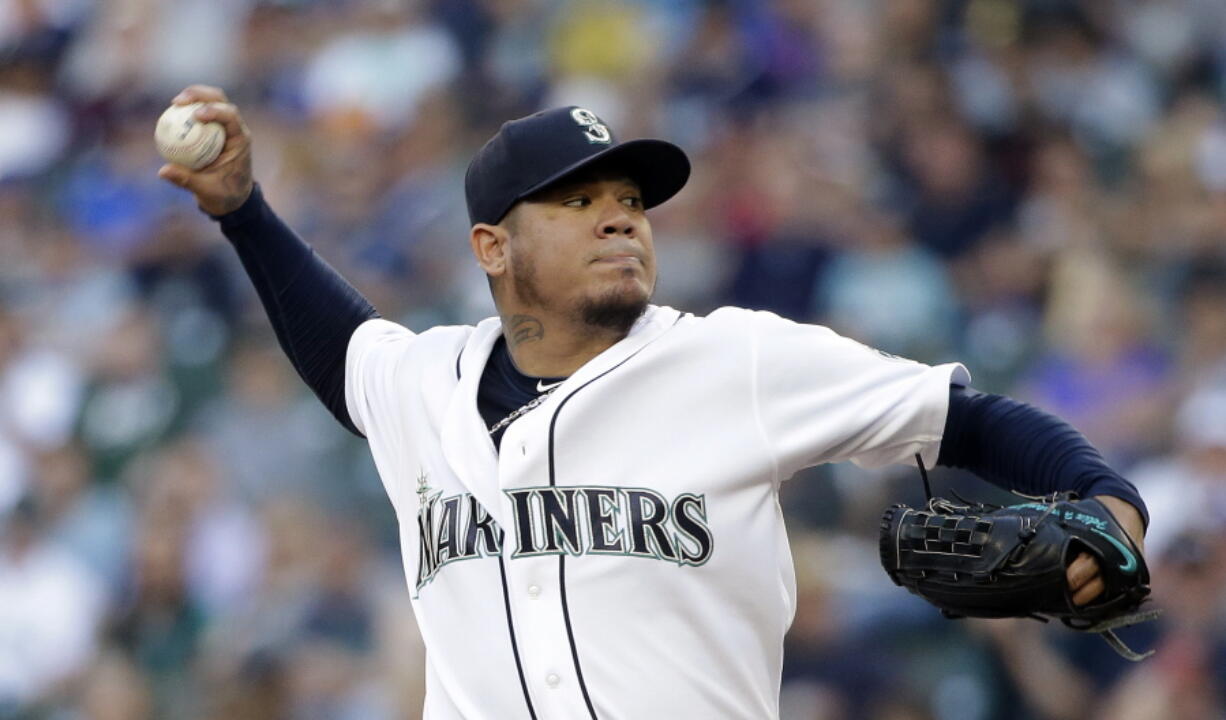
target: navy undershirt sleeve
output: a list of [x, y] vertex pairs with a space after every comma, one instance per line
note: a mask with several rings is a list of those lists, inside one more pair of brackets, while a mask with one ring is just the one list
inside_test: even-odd
[[1065, 421], [1032, 406], [1004, 396], [977, 392], [970, 388], [951, 386], [949, 408], [937, 465], [966, 469], [999, 486], [1029, 495], [1041, 496], [1060, 491], [1075, 491], [1079, 496], [1110, 495], [1124, 500], [1136, 507], [1148, 527], [1148, 511], [1135, 486], [1109, 467], [1098, 450], [1079, 432]]
[[226, 237], [233, 245], [261, 300], [280, 344], [295, 369], [328, 409], [346, 429], [360, 436], [348, 413], [345, 398], [345, 361], [349, 339], [360, 324], [379, 315], [365, 298], [278, 218], [264, 199], [257, 184], [243, 206], [228, 214], [214, 217]]

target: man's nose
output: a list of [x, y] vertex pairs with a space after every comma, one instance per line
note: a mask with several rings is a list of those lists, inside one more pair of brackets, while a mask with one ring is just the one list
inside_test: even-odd
[[601, 236], [608, 236], [622, 234], [633, 237], [637, 229], [635, 218], [621, 202], [614, 200], [605, 205], [599, 218], [598, 231]]

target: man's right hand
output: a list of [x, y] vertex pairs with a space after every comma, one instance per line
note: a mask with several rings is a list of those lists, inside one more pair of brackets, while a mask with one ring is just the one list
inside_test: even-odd
[[160, 177], [193, 193], [200, 208], [211, 215], [224, 215], [237, 209], [248, 199], [253, 187], [253, 182], [250, 135], [236, 107], [228, 102], [224, 92], [219, 88], [201, 85], [193, 85], [183, 90], [172, 102], [175, 106], [199, 102], [207, 104], [196, 111], [195, 117], [202, 122], [217, 121], [225, 128], [226, 139], [222, 150], [215, 161], [205, 167], [195, 171], [181, 165], [170, 163], [163, 165], [157, 173]]

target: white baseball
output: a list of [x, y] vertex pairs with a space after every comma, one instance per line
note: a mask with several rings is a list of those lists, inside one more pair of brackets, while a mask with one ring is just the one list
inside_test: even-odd
[[214, 161], [222, 150], [226, 136], [223, 126], [216, 122], [201, 122], [194, 117], [194, 111], [203, 106], [203, 102], [185, 105], [171, 105], [158, 119], [155, 131], [155, 144], [160, 155], [168, 161], [196, 170], [205, 167]]

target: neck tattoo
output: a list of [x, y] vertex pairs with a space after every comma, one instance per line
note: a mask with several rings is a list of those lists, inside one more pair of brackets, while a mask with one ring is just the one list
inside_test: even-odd
[[504, 334], [507, 338], [510, 347], [516, 347], [522, 343], [542, 339], [545, 333], [543, 325], [539, 319], [533, 316], [522, 314], [515, 314], [505, 321]]

